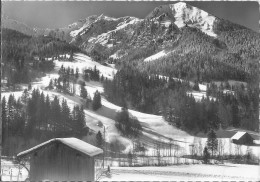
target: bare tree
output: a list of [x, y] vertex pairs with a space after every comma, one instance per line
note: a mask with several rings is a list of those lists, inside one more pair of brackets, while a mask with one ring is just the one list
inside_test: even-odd
[[235, 153], [237, 156], [241, 156], [241, 145], [235, 145]]
[[229, 141], [229, 155], [232, 155], [233, 154], [232, 145], [231, 138]]
[[225, 149], [225, 145], [226, 143], [225, 139], [219, 139], [218, 143], [219, 141], [218, 146], [218, 153], [219, 157], [223, 163], [223, 157]]
[[202, 156], [203, 154], [203, 148], [201, 138], [197, 138], [196, 140], [196, 144], [194, 145], [196, 145], [195, 150], [196, 150], [196, 154], [199, 156]]
[[174, 156], [176, 159], [177, 164], [179, 164], [179, 156], [180, 146], [176, 144], [174, 147], [175, 151], [174, 152]]
[[158, 162], [158, 166], [160, 166], [161, 162], [161, 147], [159, 142], [157, 142], [156, 147], [156, 154]]

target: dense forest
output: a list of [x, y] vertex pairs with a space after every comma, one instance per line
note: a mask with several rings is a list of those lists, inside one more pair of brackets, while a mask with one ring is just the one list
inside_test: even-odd
[[218, 87], [214, 83], [208, 84], [208, 90], [205, 97], [198, 103], [191, 94], [187, 94], [188, 91], [196, 90], [197, 84], [191, 87], [188, 81], [182, 81], [170, 78], [168, 79], [154, 75], [150, 75], [146, 72], [140, 72], [135, 67], [128, 65], [124, 65], [120, 71], [118, 71], [113, 80], [104, 80], [104, 92], [108, 100], [120, 106], [127, 105], [128, 108], [135, 109], [142, 112], [156, 114], [162, 114], [169, 123], [189, 132], [197, 132], [202, 131], [206, 133], [208, 132], [210, 128], [217, 129], [220, 127], [225, 128], [229, 126], [238, 127], [251, 130], [258, 130], [258, 97], [259, 93], [257, 88], [249, 86], [246, 89], [243, 84], [232, 87], [232, 91], [228, 92], [224, 92], [224, 89], [231, 89], [230, 85], [223, 85]]
[[[221, 126], [223, 128], [230, 126], [253, 130], [258, 130], [259, 64], [258, 59], [260, 56], [260, 35], [245, 27], [231, 23], [222, 19], [218, 19], [214, 24], [213, 29], [217, 37], [209, 36], [198, 29], [187, 25], [180, 29], [172, 24], [167, 28], [162, 25], [160, 18], [157, 22], [147, 19], [127, 28], [135, 30], [132, 36], [119, 36], [119, 32], [112, 37], [122, 42], [109, 50], [119, 53], [123, 56], [115, 60], [111, 59], [119, 70], [113, 80], [104, 80], [104, 86], [105, 96], [110, 101], [118, 105], [123, 106], [143, 112], [161, 115], [171, 124], [190, 132], [195, 132], [202, 131], [206, 133], [210, 128], [217, 129]], [[202, 83], [207, 86], [206, 96], [198, 102], [188, 92], [193, 91], [200, 91], [198, 87], [198, 83]], [[156, 60], [144, 63], [144, 59], [161, 51], [166, 51], [167, 55]], [[194, 87], [188, 84], [190, 81], [195, 82]], [[237, 82], [233, 86], [230, 82]], [[124, 34], [123, 29], [120, 33]], [[216, 82], [222, 83], [217, 85]]]
[[[80, 52], [80, 49], [66, 42], [59, 39], [48, 36], [43, 36], [33, 37], [25, 35], [17, 31], [8, 29], [2, 29], [2, 77], [7, 79], [8, 86], [11, 86], [17, 83], [27, 83], [31, 82], [35, 78], [41, 76], [45, 72], [52, 70], [54, 66], [53, 62], [54, 58], [58, 59], [60, 54], [71, 54], [76, 51]], [[51, 58], [51, 60], [47, 60], [47, 58]]]
[[[76, 106], [71, 110], [68, 105], [64, 98], [61, 102], [56, 95], [52, 101], [49, 96], [39, 92], [39, 90], [33, 90], [31, 96], [30, 95], [27, 89], [25, 89], [22, 96], [16, 100], [12, 94], [7, 98], [3, 97], [2, 102], [2, 117], [3, 135], [2, 133], [3, 141], [3, 148], [2, 155], [13, 155], [17, 153], [17, 151], [21, 151], [28, 148], [29, 142], [32, 139], [36, 140], [39, 143], [55, 137], [69, 137], [67, 136], [81, 137], [87, 135], [89, 130], [85, 123], [85, 115], [83, 110], [83, 106]], [[21, 146], [22, 142], [24, 146]], [[18, 148], [13, 148], [15, 146]]]
[[[260, 44], [260, 35], [257, 33], [245, 28], [234, 28], [234, 31], [224, 31], [220, 28], [215, 28], [221, 30], [217, 38], [211, 37], [207, 35], [198, 29], [187, 26], [177, 30], [175, 29], [161, 30], [158, 24], [151, 26], [154, 24], [143, 22], [144, 26], [140, 26], [140, 29], [136, 30], [142, 32], [138, 37], [135, 33], [131, 39], [127, 39], [118, 46], [121, 52], [125, 52], [124, 56], [116, 62], [119, 68], [122, 62], [134, 62], [137, 68], [141, 70], [147, 71], [151, 74], [157, 74], [176, 77], [201, 82], [209, 82], [213, 80], [218, 81], [235, 80], [249, 82], [258, 79], [258, 63]], [[142, 61], [148, 57], [163, 50], [169, 53], [166, 56], [154, 61], [146, 62]], [[149, 32], [154, 32], [150, 29], [154, 29], [157, 31], [153, 34]], [[140, 42], [145, 43], [142, 46]]]

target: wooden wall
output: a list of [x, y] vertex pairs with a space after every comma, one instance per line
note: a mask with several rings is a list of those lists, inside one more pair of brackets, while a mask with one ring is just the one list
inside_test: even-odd
[[30, 163], [31, 163], [30, 170], [30, 180], [37, 181], [42, 180], [69, 181], [67, 180], [74, 181], [94, 181], [94, 175], [95, 177], [94, 170], [94, 158], [89, 157], [66, 146], [60, 143], [54, 143], [47, 146], [36, 152], [32, 155]]

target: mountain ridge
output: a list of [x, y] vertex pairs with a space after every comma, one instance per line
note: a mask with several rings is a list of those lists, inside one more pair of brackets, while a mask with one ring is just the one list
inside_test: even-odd
[[[69, 42], [71, 44], [75, 45], [85, 52], [95, 60], [99, 62], [120, 62], [120, 60], [137, 61], [141, 67], [145, 59], [158, 53], [166, 51], [164, 56], [160, 56], [155, 60], [168, 60], [167, 65], [169, 64], [171, 57], [175, 57], [177, 64], [182, 64], [183, 60], [190, 60], [190, 55], [201, 57], [209, 57], [216, 62], [221, 62], [223, 66], [227, 64], [233, 68], [237, 69], [240, 63], [243, 67], [247, 67], [248, 59], [253, 59], [259, 57], [258, 49], [260, 49], [259, 44], [259, 34], [243, 26], [221, 19], [206, 12], [198, 8], [182, 2], [172, 4], [164, 5], [157, 7], [143, 19], [129, 16], [115, 18], [106, 16], [102, 14], [90, 16], [88, 18], [79, 20], [67, 26], [67, 27], [54, 30], [48, 29], [44, 30], [40, 30], [35, 29], [36, 33], [48, 35], [54, 38]], [[216, 64], [213, 62], [204, 62], [198, 72], [202, 72], [205, 64]], [[245, 71], [240, 70], [242, 76], [231, 76], [240, 80]], [[165, 74], [165, 70], [159, 73], [157, 68], [157, 74]], [[146, 62], [149, 66], [155, 64], [151, 62]], [[250, 69], [245, 68], [247, 74]], [[169, 73], [167, 70], [167, 74], [178, 74], [176, 73]]]
[[[82, 28], [82, 27], [87, 20], [91, 18], [97, 18], [103, 15], [103, 14], [99, 15], [92, 15], [88, 17], [81, 19], [78, 20], [64, 27], [51, 28], [47, 28], [31, 27], [22, 22], [12, 19], [7, 16], [3, 16], [3, 24], [4, 28], [14, 29], [18, 31], [19, 31], [18, 29], [7, 24], [12, 24], [12, 22], [15, 22], [20, 25], [26, 27], [31, 30], [27, 32], [23, 31], [20, 30], [22, 33], [30, 35], [43, 35], [43, 34], [47, 35], [50, 31], [59, 29], [62, 30], [70, 29], [73, 27]], [[154, 12], [166, 7], [167, 7], [173, 11], [177, 12], [177, 13], [181, 14], [184, 12], [186, 12], [186, 14], [184, 13], [183, 15], [188, 15], [187, 17], [183, 18], [186, 20], [190, 18], [189, 14], [187, 14], [187, 11], [189, 9], [194, 11], [195, 10], [198, 12], [202, 12], [202, 14], [207, 14], [210, 16], [214, 16], [217, 20], [221, 20], [222, 19], [218, 17], [198, 8], [194, 6], [192, 6], [185, 2], [177, 2], [177, 3], [165, 5], [160, 5], [162, 6], [157, 7], [153, 10], [145, 17], [143, 19], [149, 18]], [[116, 19], [124, 18], [125, 17], [120, 17], [116, 18], [107, 16], [104, 16], [110, 18], [115, 20]], [[195, 18], [194, 17], [194, 13], [191, 17]], [[192, 22], [187, 21], [188, 24]], [[237, 24], [230, 21], [233, 24]]]

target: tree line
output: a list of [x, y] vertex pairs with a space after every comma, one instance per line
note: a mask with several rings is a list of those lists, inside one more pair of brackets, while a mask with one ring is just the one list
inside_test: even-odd
[[170, 78], [168, 80], [164, 77], [160, 77], [155, 75], [150, 75], [146, 72], [141, 72], [127, 64], [118, 71], [113, 80], [105, 80], [103, 84], [106, 98], [113, 103], [123, 107], [125, 105], [129, 108], [137, 110], [142, 112], [154, 114], [163, 115], [166, 121], [173, 125], [186, 131], [195, 132], [204, 131], [206, 134], [210, 128], [217, 129], [221, 126], [225, 128], [229, 126], [237, 127], [241, 127], [245, 129], [255, 130], [258, 123], [257, 121], [258, 111], [258, 90], [253, 86], [248, 85], [247, 88], [243, 87], [235, 87], [233, 92], [227, 92], [225, 93], [217, 87], [209, 86], [210, 90], [199, 102], [190, 94], [186, 93], [193, 90], [188, 81], [182, 81]]
[[13, 85], [17, 83], [27, 83], [31, 82], [35, 78], [41, 76], [41, 72], [49, 71], [53, 69], [54, 65], [52, 61], [46, 61], [45, 58], [58, 58], [60, 54], [69, 54], [76, 51], [80, 52], [80, 49], [63, 41], [47, 36], [43, 36], [33, 37], [25, 35], [17, 31], [8, 29], [2, 29], [2, 63], [3, 69], [2, 76], [7, 78], [10, 85]]
[[[83, 76], [85, 81], [82, 81], [78, 81], [79, 77], [79, 71], [77, 67], [75, 72], [73, 68], [67, 67], [69, 68], [64, 68], [63, 64], [58, 72], [59, 76], [59, 78], [58, 79], [54, 79], [54, 81], [51, 79], [47, 88], [48, 89], [57, 89], [58, 92], [62, 92], [66, 94], [75, 95], [76, 89], [76, 84], [80, 84], [80, 95], [78, 95], [84, 99], [84, 107], [89, 108], [90, 108], [90, 104], [92, 104], [92, 109], [95, 111], [102, 107], [101, 100], [101, 95], [99, 91], [95, 91], [93, 98], [90, 97], [86, 88], [85, 89], [86, 83], [84, 82], [86, 81], [90, 81], [89, 79], [96, 81], [100, 80], [99, 74], [99, 70], [97, 70], [94, 66], [94, 70], [90, 69], [87, 69], [83, 72], [85, 73]], [[103, 81], [103, 76], [102, 74], [101, 80]]]
[[[31, 139], [35, 139], [39, 142], [42, 142], [52, 138], [69, 136], [80, 137], [87, 135], [89, 130], [85, 123], [85, 114], [82, 106], [77, 105], [70, 109], [65, 99], [61, 100], [56, 96], [51, 101], [49, 96], [42, 93], [38, 90], [34, 89], [30, 98], [28, 90], [24, 90], [23, 95], [17, 99], [11, 94], [8, 99], [4, 97], [2, 99], [2, 106], [3, 140], [3, 155], [13, 155], [17, 153], [19, 148], [12, 148], [9, 146], [14, 145], [13, 141], [19, 146], [20, 137], [25, 143]], [[30, 147], [28, 146], [23, 146], [23, 149]]]

